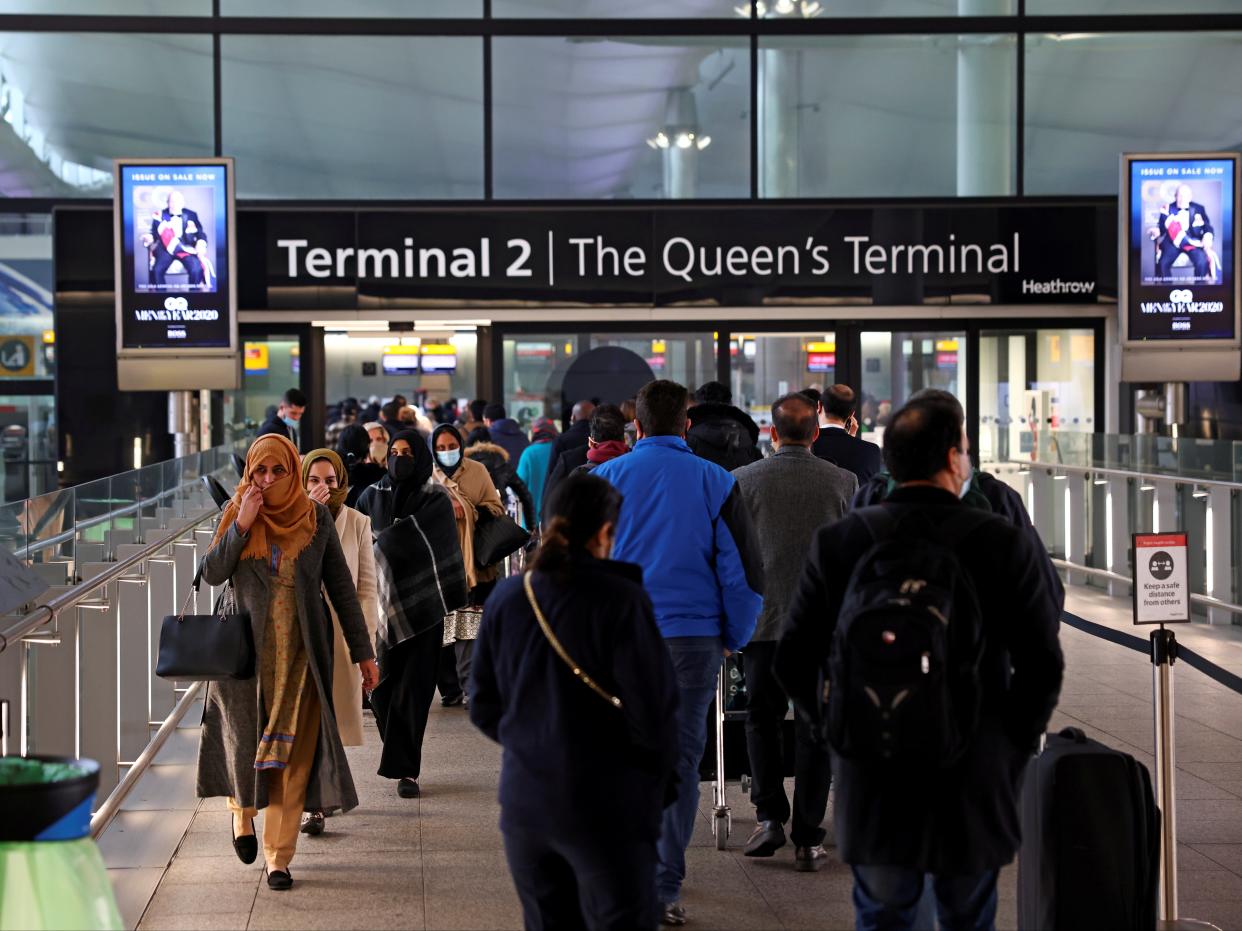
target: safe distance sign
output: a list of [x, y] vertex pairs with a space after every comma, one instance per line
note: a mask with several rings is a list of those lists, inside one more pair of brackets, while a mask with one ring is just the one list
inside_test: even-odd
[[1188, 580], [1188, 535], [1182, 531], [1165, 533], [1135, 534], [1133, 538], [1134, 588], [1134, 624], [1147, 625], [1190, 622], [1191, 616], [1190, 590]]

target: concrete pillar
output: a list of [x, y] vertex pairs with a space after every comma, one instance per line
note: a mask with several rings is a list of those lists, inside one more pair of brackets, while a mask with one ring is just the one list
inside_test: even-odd
[[[1016, 95], [1015, 57], [1012, 51], [1012, 37], [962, 35], [958, 40], [957, 71], [957, 195], [962, 196], [980, 196], [1012, 193], [1014, 157], [1013, 101]], [[959, 14], [964, 16], [1005, 15], [1009, 13], [1008, 0], [958, 0]]]
[[760, 155], [760, 197], [795, 197], [799, 195], [798, 159], [799, 153], [798, 122], [799, 80], [801, 51], [790, 48], [768, 48], [759, 50], [760, 80], [758, 95], [758, 124]]
[[[1087, 527], [1088, 513], [1086, 492], [1091, 487], [1090, 480], [1080, 473], [1070, 473], [1063, 484], [1064, 508], [1064, 523], [1066, 561], [1079, 565], [1087, 565]], [[1066, 577], [1067, 584], [1085, 584], [1087, 577], [1084, 573], [1069, 572]]]
[[693, 92], [690, 88], [677, 88], [669, 91], [664, 124], [662, 132], [667, 138], [667, 145], [660, 149], [662, 155], [664, 196], [668, 199], [690, 199], [696, 197], [699, 149], [695, 142], [701, 132], [697, 118], [697, 109]]
[[[1109, 477], [1105, 505], [1108, 536], [1105, 541], [1105, 566], [1109, 571], [1123, 575], [1129, 574], [1128, 557], [1131, 541], [1130, 512], [1129, 504], [1131, 489], [1130, 480], [1123, 477]], [[1114, 597], [1124, 597], [1130, 595], [1130, 587], [1126, 582], [1108, 581], [1108, 592]]]

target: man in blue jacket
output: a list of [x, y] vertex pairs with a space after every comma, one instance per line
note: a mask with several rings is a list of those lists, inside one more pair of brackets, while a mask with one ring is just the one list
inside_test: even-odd
[[660, 380], [647, 384], [636, 397], [638, 440], [632, 452], [601, 465], [593, 473], [614, 485], [624, 497], [612, 558], [641, 565], [658, 626], [672, 657], [680, 693], [679, 720], [678, 800], [664, 811], [658, 854], [657, 886], [664, 925], [684, 925], [687, 916], [678, 899], [685, 874], [685, 852], [691, 838], [699, 798], [698, 767], [706, 744], [706, 722], [723, 656], [744, 647], [753, 634], [762, 604], [762, 561], [749, 514], [734, 477], [724, 469], [695, 455], [685, 441], [688, 390], [672, 381]]

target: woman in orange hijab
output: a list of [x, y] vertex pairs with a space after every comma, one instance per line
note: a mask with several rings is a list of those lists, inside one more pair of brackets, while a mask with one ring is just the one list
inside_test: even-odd
[[374, 653], [351, 574], [327, 507], [309, 499], [301, 483], [299, 453], [290, 441], [274, 434], [259, 437], [249, 449], [244, 477], [221, 517], [213, 543], [202, 564], [202, 578], [213, 587], [230, 583], [235, 606], [226, 611], [249, 614], [257, 658], [255, 678], [209, 683], [198, 760], [197, 793], [200, 798], [226, 796], [233, 819], [233, 848], [243, 863], [253, 863], [259, 850], [253, 822], [258, 809], [265, 808], [263, 840], [269, 887], [280, 891], [293, 886], [288, 867], [294, 853], [303, 809], [353, 809], [358, 801], [332, 709], [332, 623], [320, 592], [328, 593], [353, 661], [359, 665], [365, 689], [379, 681]]

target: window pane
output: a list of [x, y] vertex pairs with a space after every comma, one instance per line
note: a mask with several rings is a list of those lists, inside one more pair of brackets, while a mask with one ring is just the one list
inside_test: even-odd
[[[0, 33], [0, 96], [4, 99], [3, 152], [0, 186], [2, 196], [111, 196], [113, 157], [209, 157], [214, 151], [211, 39], [207, 36]], [[155, 75], [176, 75], [176, 80], [157, 80]]]
[[578, 354], [580, 341], [576, 334], [550, 332], [506, 337], [502, 345], [504, 380], [504, 402], [507, 414], [518, 421], [525, 430], [529, 430], [533, 421], [543, 416], [555, 417], [559, 422], [561, 415], [561, 390], [565, 375], [571, 362]]
[[[1026, 11], [1028, 15], [1075, 14], [1100, 14], [1169, 13], [1174, 10], [1166, 0], [1026, 0]], [[1175, 8], [1177, 14], [1204, 13], [1236, 13], [1240, 10], [1237, 0], [1179, 0]]]
[[494, 189], [498, 198], [616, 198], [739, 197], [749, 194], [749, 54], [743, 42], [721, 39], [682, 40], [641, 38], [583, 42], [565, 38], [497, 38], [494, 42]]
[[236, 157], [239, 198], [480, 198], [483, 192], [482, 40], [475, 38], [224, 36], [222, 42], [223, 143], [225, 153]]
[[249, 430], [254, 430], [266, 420], [279, 404], [285, 391], [300, 386], [300, 345], [297, 335], [273, 335], [244, 339], [244, 352], [249, 359], [262, 358], [263, 366], [252, 363], [244, 367], [240, 397], [235, 396], [235, 419], [243, 421]]
[[741, 16], [736, 8], [745, 5], [743, 0], [629, 0], [623, 3], [616, 0], [492, 0], [493, 17], [502, 18], [736, 18]]
[[759, 55], [760, 194], [765, 197], [812, 197], [1002, 195], [1013, 192], [1016, 91], [1016, 47], [1013, 35], [974, 35], [970, 36], [886, 36], [764, 40]]
[[221, 16], [299, 17], [402, 18], [477, 18], [482, 16], [482, 0], [352, 0], [344, 7], [339, 0], [221, 0]]
[[964, 332], [864, 332], [860, 334], [863, 365], [862, 396], [858, 416], [864, 434], [881, 433], [892, 415], [911, 395], [926, 387], [949, 391], [965, 404], [966, 336]]
[[[685, 386], [692, 392], [704, 382], [716, 380], [716, 340], [711, 332], [682, 334], [592, 334], [590, 347], [619, 347], [633, 354], [635, 363], [644, 362], [649, 371], [645, 378], [632, 385], [628, 396], [633, 397], [642, 384], [654, 379], [669, 379]], [[604, 398], [617, 403], [627, 398]]]
[[109, 0], [0, 0], [0, 14], [45, 14], [106, 15], [210, 16], [212, 12], [212, 0]]
[[[1117, 195], [1120, 153], [1131, 151], [1161, 151], [1236, 150], [1242, 117], [1242, 35], [1238, 33], [1165, 33], [1155, 34], [1066, 34], [1029, 36], [1027, 40], [1026, 68], [1025, 193]], [[1159, 80], [1151, 80], [1152, 64], [1158, 63]]]
[[771, 404], [784, 394], [807, 387], [822, 389], [835, 383], [836, 363], [835, 333], [819, 331], [814, 333], [782, 333], [732, 334], [730, 342], [732, 391], [735, 405], [743, 409], [761, 426], [771, 423]]
[[[1014, 15], [1017, 11], [1017, 0], [825, 0], [821, 3], [802, 4], [799, 0], [796, 11], [790, 15], [803, 15], [803, 5], [817, 16], [833, 17], [890, 16], [896, 17], [909, 16], [943, 17], [950, 16]], [[789, 5], [791, 1], [768, 0], [768, 7]], [[1027, 0], [1029, 12], [1031, 0]]]
[[980, 462], [987, 463], [1034, 459], [1051, 434], [1056, 433], [1092, 433], [1095, 429], [1095, 337], [1091, 329], [1041, 329], [1037, 330], [982, 331], [980, 338]]

